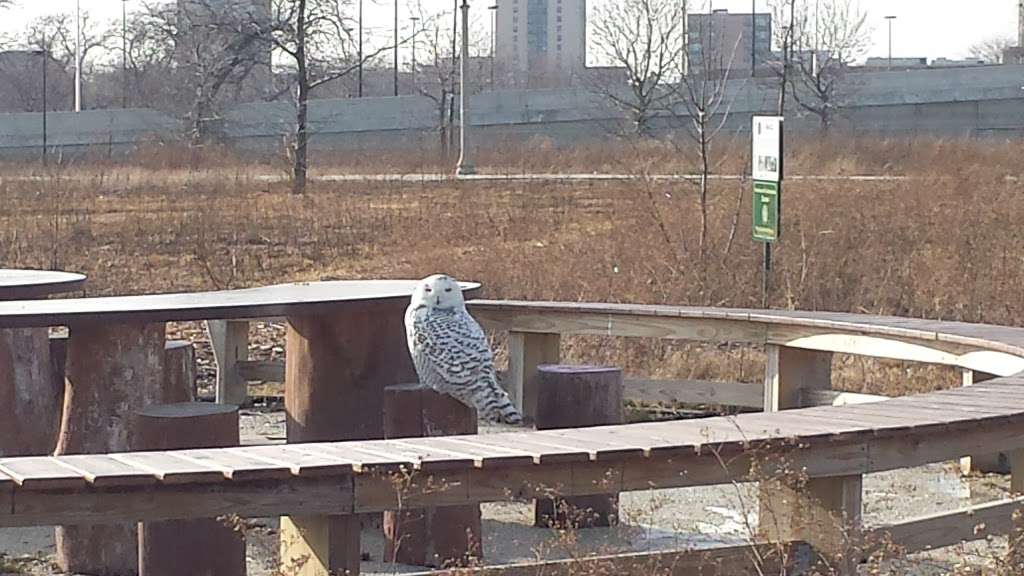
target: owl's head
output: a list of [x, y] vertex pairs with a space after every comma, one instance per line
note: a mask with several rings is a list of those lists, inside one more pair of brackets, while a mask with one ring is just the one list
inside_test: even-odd
[[456, 280], [446, 275], [434, 275], [419, 281], [412, 295], [412, 307], [424, 306], [430, 309], [455, 309], [464, 308], [465, 304], [461, 288]]

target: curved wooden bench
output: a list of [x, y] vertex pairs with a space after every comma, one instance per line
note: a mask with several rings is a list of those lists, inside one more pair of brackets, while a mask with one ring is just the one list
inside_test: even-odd
[[[842, 536], [848, 524], [859, 526], [861, 475], [943, 461], [995, 447], [1013, 453], [1024, 446], [1024, 329], [831, 313], [756, 311], [676, 307], [476, 301], [471, 311], [489, 327], [510, 331], [513, 371], [520, 372], [520, 392], [528, 389], [529, 362], [557, 360], [558, 334], [580, 334], [662, 338], [764, 345], [770, 353], [766, 376], [766, 409], [789, 411], [687, 421], [463, 437], [309, 444], [212, 450], [0, 460], [0, 525], [151, 520], [223, 515], [350, 515], [407, 506], [432, 506], [535, 497], [555, 491], [566, 496], [726, 483], [738, 480], [768, 480], [793, 501], [785, 529], [766, 534], [777, 541], [807, 541], [825, 555], [848, 556], [850, 542]], [[869, 405], [799, 408], [800, 389], [829, 386], [826, 358], [834, 352], [943, 364], [999, 377], [967, 388], [893, 399]], [[1014, 499], [877, 528], [868, 535], [891, 534], [894, 541], [913, 551], [1009, 532], [1011, 515], [1024, 501]], [[765, 477], [783, 469], [798, 471], [805, 481], [796, 486], [787, 479]], [[1021, 474], [1014, 474], [1014, 488], [1020, 488]]]

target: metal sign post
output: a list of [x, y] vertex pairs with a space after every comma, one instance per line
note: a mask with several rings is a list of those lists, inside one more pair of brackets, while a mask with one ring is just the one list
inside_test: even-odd
[[753, 239], [764, 244], [762, 299], [762, 307], [768, 307], [770, 288], [770, 274], [772, 267], [772, 244], [779, 239], [781, 231], [781, 209], [783, 170], [783, 148], [784, 118], [779, 116], [753, 116], [752, 132], [753, 228]]

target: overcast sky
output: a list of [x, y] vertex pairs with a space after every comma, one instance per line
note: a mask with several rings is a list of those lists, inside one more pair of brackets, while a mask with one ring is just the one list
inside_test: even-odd
[[[969, 2], [956, 2], [952, 0], [860, 0], [862, 6], [868, 13], [874, 32], [874, 44], [868, 55], [884, 56], [887, 52], [887, 26], [884, 15], [898, 16], [893, 28], [894, 56], [965, 57], [970, 45], [995, 36], [1016, 38], [1017, 0], [973, 0]], [[0, 29], [8, 33], [16, 33], [32, 18], [50, 12], [75, 11], [75, 0], [16, 0], [18, 7], [9, 10], [0, 23]], [[368, 29], [389, 30], [393, 4], [385, 0], [365, 0]], [[83, 9], [98, 17], [120, 20], [122, 0], [80, 0]], [[713, 7], [749, 13], [752, 0], [714, 0]], [[438, 11], [451, 8], [453, 0], [421, 0], [425, 9]], [[474, 10], [483, 13], [493, 0], [470, 0]], [[765, 10], [767, 0], [756, 0], [759, 10]], [[128, 0], [128, 8], [141, 5], [141, 0]], [[399, 0], [402, 5], [414, 3], [410, 0]], [[596, 2], [615, 0], [591, 0], [592, 5]]]

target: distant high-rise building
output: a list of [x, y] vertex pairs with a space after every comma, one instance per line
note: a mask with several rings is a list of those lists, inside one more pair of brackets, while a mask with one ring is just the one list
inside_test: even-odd
[[720, 72], [729, 67], [733, 73], [743, 71], [749, 74], [752, 68], [762, 68], [767, 66], [772, 57], [772, 19], [769, 13], [745, 14], [731, 14], [725, 8], [708, 13], [699, 13], [689, 14], [687, 18], [687, 51], [689, 62], [689, 69], [694, 72]]
[[525, 87], [552, 87], [570, 85], [584, 68], [586, 60], [586, 0], [498, 0], [496, 69], [502, 84]]

